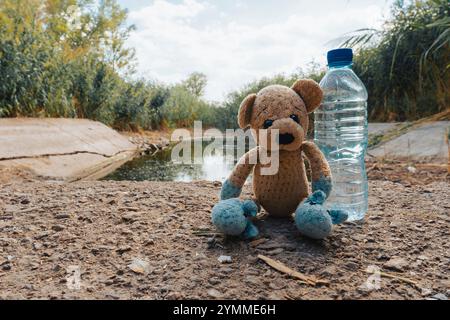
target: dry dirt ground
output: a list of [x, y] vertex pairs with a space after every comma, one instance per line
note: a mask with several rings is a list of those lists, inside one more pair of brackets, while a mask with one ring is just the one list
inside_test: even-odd
[[[313, 241], [300, 237], [291, 221], [264, 219], [258, 222], [263, 240], [256, 244], [215, 235], [210, 220], [210, 210], [217, 200], [220, 183], [204, 182], [189, 183], [159, 182], [82, 182], [67, 184], [37, 181], [25, 176], [4, 180], [0, 188], [0, 299], [181, 299], [432, 299], [444, 299], [450, 295], [450, 219], [449, 180], [446, 168], [417, 167], [415, 171], [402, 164], [368, 164], [370, 178], [370, 209], [364, 223], [347, 223], [336, 228], [332, 236], [324, 241]], [[277, 271], [256, 257], [260, 254], [277, 260], [296, 271], [325, 280], [326, 284], [310, 286]], [[232, 257], [231, 263], [221, 264], [217, 259], [223, 255]]]

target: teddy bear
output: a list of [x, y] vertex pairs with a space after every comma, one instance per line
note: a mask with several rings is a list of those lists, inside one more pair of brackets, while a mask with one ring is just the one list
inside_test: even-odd
[[[280, 85], [273, 85], [266, 87], [257, 93], [248, 95], [241, 104], [238, 113], [238, 125], [243, 129], [250, 127], [257, 146], [245, 154], [238, 162], [221, 187], [220, 200], [212, 209], [212, 222], [219, 231], [227, 235], [240, 236], [247, 240], [259, 236], [259, 230], [253, 221], [262, 207], [271, 216], [281, 218], [293, 217], [296, 226], [302, 235], [315, 239], [324, 239], [331, 233], [333, 224], [339, 224], [345, 221], [349, 215], [343, 210], [327, 210], [324, 204], [331, 192], [332, 184], [330, 168], [326, 159], [318, 147], [312, 142], [305, 139], [309, 122], [308, 114], [314, 111], [321, 103], [323, 96], [321, 88], [315, 81], [308, 79], [296, 80], [291, 88]], [[270, 164], [260, 162], [259, 153], [263, 147], [259, 137], [263, 129], [269, 141], [275, 133], [278, 143], [272, 145], [268, 143], [265, 147], [269, 153], [277, 148], [279, 165], [275, 174], [262, 174], [264, 168]], [[244, 184], [251, 173], [253, 174], [253, 198], [244, 200], [239, 198]], [[302, 154], [308, 159], [311, 171], [311, 188], [309, 184]]]

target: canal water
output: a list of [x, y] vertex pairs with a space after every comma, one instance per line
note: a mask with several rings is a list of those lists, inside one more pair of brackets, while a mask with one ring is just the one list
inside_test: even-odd
[[[239, 155], [235, 144], [224, 144], [223, 148], [214, 153], [204, 152], [209, 143], [203, 142], [201, 145], [202, 154], [195, 154], [193, 144], [191, 150], [191, 163], [186, 164], [173, 162], [171, 157], [174, 146], [157, 152], [153, 155], [143, 156], [137, 158], [125, 164], [117, 170], [103, 179], [121, 181], [125, 180], [136, 181], [177, 181], [188, 182], [197, 180], [216, 181], [224, 181], [228, 176], [231, 171], [238, 160]], [[249, 146], [247, 143], [245, 151], [249, 151]], [[179, 155], [183, 155], [182, 151]], [[196, 162], [200, 163], [194, 164]]]

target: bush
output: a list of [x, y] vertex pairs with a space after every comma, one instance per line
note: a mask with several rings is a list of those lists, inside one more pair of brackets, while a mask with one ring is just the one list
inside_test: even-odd
[[[237, 128], [237, 115], [240, 104], [248, 94], [257, 92], [266, 86], [273, 84], [292, 85], [298, 78], [311, 78], [319, 82], [324, 72], [315, 64], [311, 64], [306, 72], [300, 71], [287, 75], [282, 74], [254, 81], [238, 90], [231, 92], [223, 103], [211, 103], [202, 99], [207, 81], [206, 76], [200, 73], [193, 73], [180, 83], [171, 86], [140, 80], [130, 80], [134, 63], [132, 49], [124, 47], [125, 41], [133, 27], [126, 25], [127, 13], [113, 0], [96, 2], [91, 6], [89, 1], [68, 0], [64, 1], [29, 0], [26, 6], [16, 0], [0, 0], [0, 74], [2, 78], [0, 85], [0, 117], [30, 116], [35, 117], [73, 117], [94, 119], [121, 130], [158, 129], [162, 127], [191, 127], [196, 119], [202, 121], [204, 127], [215, 127], [220, 129]], [[356, 52], [354, 69], [369, 89], [369, 116], [371, 120], [387, 121], [394, 120], [413, 120], [446, 110], [450, 104], [449, 82], [450, 24], [448, 0], [427, 0], [410, 2], [398, 1], [393, 8], [393, 16], [380, 31], [366, 30], [348, 39], [343, 45], [355, 47]], [[374, 35], [378, 36], [379, 41], [370, 41]]]
[[[450, 92], [448, 87], [450, 82], [449, 68], [450, 46], [450, 8], [447, 0], [426, 0], [428, 1], [396, 2], [392, 10], [393, 17], [385, 23], [384, 29], [378, 31], [370, 30], [353, 36], [342, 45], [356, 47], [355, 70], [366, 85], [369, 92], [369, 114], [371, 120], [386, 121], [395, 121], [414, 120], [446, 110], [450, 104]], [[373, 36], [377, 36], [379, 40], [366, 42]]]

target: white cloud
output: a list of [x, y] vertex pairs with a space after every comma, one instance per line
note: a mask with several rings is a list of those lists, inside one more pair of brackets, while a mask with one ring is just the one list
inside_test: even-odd
[[141, 75], [167, 82], [176, 82], [182, 80], [190, 73], [196, 71], [205, 73], [209, 80], [206, 96], [209, 99], [221, 100], [229, 92], [254, 79], [280, 72], [292, 72], [297, 68], [305, 65], [313, 59], [325, 65], [326, 43], [331, 40], [345, 33], [359, 28], [379, 26], [385, 7], [382, 0], [364, 1], [370, 5], [347, 6], [339, 11], [334, 7], [328, 11], [320, 9], [320, 3], [316, 3], [314, 8], [310, 6], [308, 10], [293, 6], [278, 7], [275, 1], [271, 9], [276, 11], [277, 15], [271, 13], [270, 7], [257, 14], [253, 13], [249, 5], [242, 1], [235, 1], [233, 10], [238, 12], [227, 12], [231, 9], [197, 0], [184, 0], [177, 4], [164, 0], [156, 0], [150, 5], [130, 12], [129, 19], [139, 28], [131, 36], [129, 44], [136, 48]]
[[134, 19], [146, 21], [150, 21], [153, 19], [158, 19], [162, 18], [167, 19], [180, 19], [192, 17], [196, 15], [200, 12], [205, 8], [204, 4], [195, 0], [184, 0], [182, 4], [178, 5], [169, 2], [164, 0], [156, 0], [153, 4], [137, 11], [131, 12], [131, 18]]

